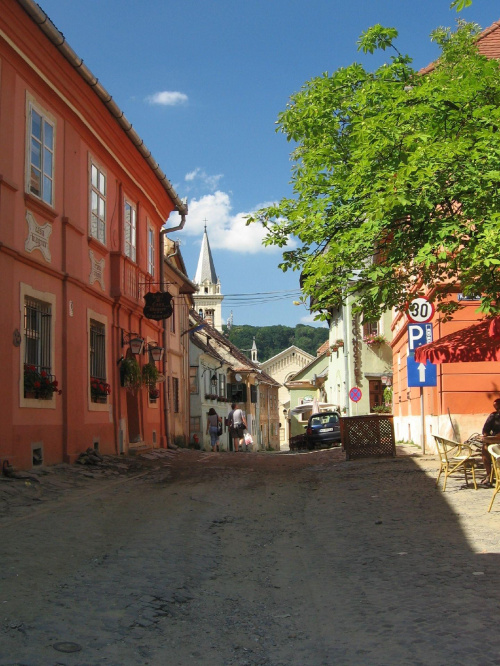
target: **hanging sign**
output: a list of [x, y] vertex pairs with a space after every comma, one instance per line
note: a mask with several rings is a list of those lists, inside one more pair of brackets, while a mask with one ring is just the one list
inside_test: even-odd
[[144, 297], [146, 304], [143, 309], [143, 313], [146, 318], [158, 321], [160, 320], [169, 318], [173, 313], [173, 305], [172, 301], [173, 297], [167, 292], [147, 292]]

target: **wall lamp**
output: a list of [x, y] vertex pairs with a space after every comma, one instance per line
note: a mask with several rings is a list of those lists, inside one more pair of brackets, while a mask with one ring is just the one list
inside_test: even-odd
[[155, 343], [153, 344], [149, 343], [144, 346], [144, 353], [149, 353], [153, 361], [157, 362], [162, 360], [164, 352], [164, 347], [159, 346]]
[[144, 339], [140, 337], [135, 333], [131, 334], [124, 334], [122, 329], [122, 348], [127, 344], [129, 344], [132, 354], [137, 355], [142, 353], [144, 345]]

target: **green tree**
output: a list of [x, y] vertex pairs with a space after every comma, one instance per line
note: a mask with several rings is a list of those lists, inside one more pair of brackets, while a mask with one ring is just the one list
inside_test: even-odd
[[315, 327], [299, 324], [294, 328], [281, 325], [258, 327], [246, 325], [233, 326], [227, 335], [230, 341], [243, 352], [249, 359], [251, 356], [250, 351], [255, 337], [258, 354], [258, 362], [264, 362], [293, 345], [315, 356], [318, 348], [328, 339], [329, 329], [325, 327]]
[[434, 290], [438, 310], [449, 316], [457, 305], [446, 301], [447, 294], [459, 284], [463, 293], [482, 295], [481, 310], [487, 313], [500, 312], [498, 238], [500, 227], [500, 71], [497, 61], [480, 56], [474, 41], [479, 27], [459, 20], [456, 32], [442, 28], [431, 35], [442, 51], [434, 66], [420, 73], [412, 68], [410, 56], [400, 54], [393, 45], [398, 31], [377, 25], [369, 29], [358, 41], [359, 49], [371, 53], [377, 49], [392, 49], [390, 61], [372, 73], [356, 63], [307, 82], [279, 116], [278, 130], [294, 143], [292, 177], [295, 198], [287, 198], [260, 211], [247, 222], [261, 222], [267, 230], [264, 244], [285, 247], [290, 236], [299, 240], [296, 249], [284, 249], [281, 268], [302, 271], [304, 297], [311, 296], [314, 310], [324, 319], [329, 309], [339, 306], [348, 293], [353, 293], [366, 319], [375, 319], [388, 308], [404, 309], [410, 295], [425, 285]]

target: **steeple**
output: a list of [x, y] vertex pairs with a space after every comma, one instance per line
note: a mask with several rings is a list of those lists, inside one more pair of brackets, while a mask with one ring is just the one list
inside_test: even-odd
[[199, 285], [203, 283], [207, 280], [212, 284], [216, 284], [218, 280], [217, 277], [208, 238], [206, 223], [205, 225], [201, 248], [195, 277], [194, 278], [194, 282]]
[[251, 350], [251, 360], [255, 363], [257, 363], [258, 362], [257, 357], [258, 352], [256, 344], [255, 335], [253, 338], [253, 344]]
[[197, 284], [198, 290], [193, 296], [196, 310], [198, 314], [209, 322], [211, 326], [222, 332], [222, 327], [221, 304], [224, 297], [221, 293], [220, 282], [216, 273], [207, 233], [206, 220], [205, 221], [204, 232], [196, 273], [193, 281]]

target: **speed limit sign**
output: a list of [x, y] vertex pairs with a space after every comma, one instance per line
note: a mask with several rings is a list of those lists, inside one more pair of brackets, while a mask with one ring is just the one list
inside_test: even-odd
[[411, 323], [426, 323], [431, 321], [435, 312], [435, 306], [425, 298], [420, 297], [411, 301], [407, 309], [406, 313]]

